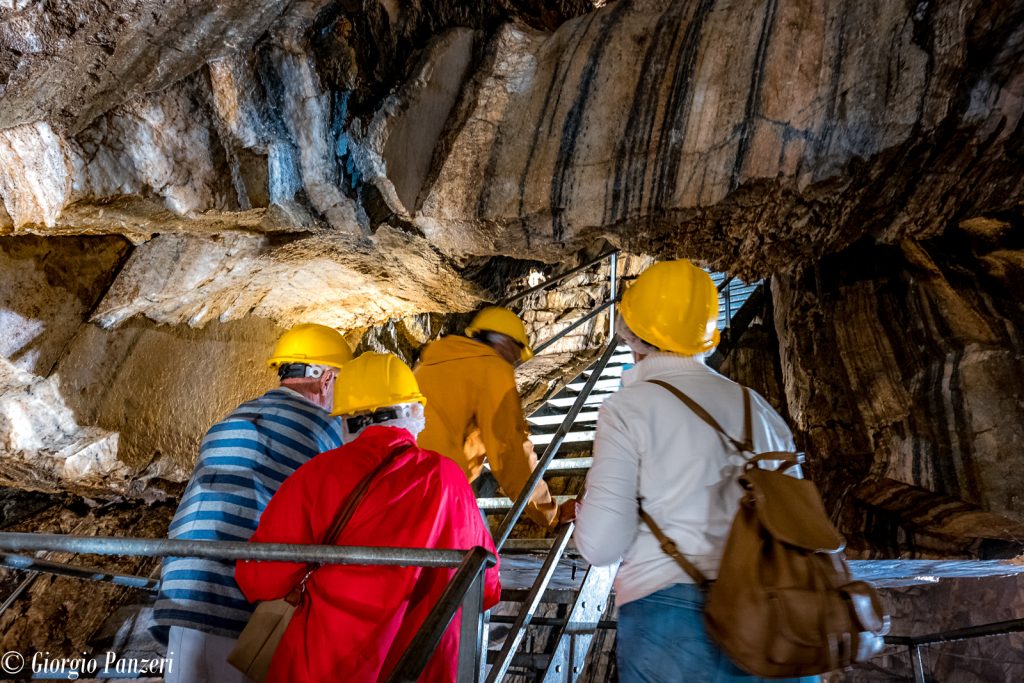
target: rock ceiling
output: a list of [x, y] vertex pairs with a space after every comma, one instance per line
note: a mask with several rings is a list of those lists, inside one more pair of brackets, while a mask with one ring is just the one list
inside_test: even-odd
[[598, 8], [552, 4], [469, 9], [437, 0], [414, 9], [390, 2], [69, 2], [57, 11], [49, 3], [7, 0], [0, 8], [0, 187], [6, 232], [125, 234], [140, 243], [157, 233], [314, 233], [345, 248], [347, 235], [373, 239], [383, 223], [423, 236], [447, 258], [499, 254], [555, 258], [602, 236], [640, 251], [696, 255], [739, 272], [759, 274], [799, 266], [868, 236], [889, 240], [936, 235], [952, 222], [1013, 207], [1022, 199], [1024, 10], [1019, 2], [868, 3], [779, 0], [745, 3], [622, 1]]

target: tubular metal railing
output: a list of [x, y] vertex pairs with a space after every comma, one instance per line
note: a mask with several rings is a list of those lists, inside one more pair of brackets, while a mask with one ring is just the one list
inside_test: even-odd
[[[500, 526], [495, 538], [496, 549], [501, 552], [525, 509], [536, 487], [553, 461], [616, 348], [615, 323], [615, 309], [617, 298], [617, 252], [612, 252], [586, 265], [593, 265], [604, 258], [610, 258], [609, 289], [608, 298], [565, 329], [536, 347], [535, 351], [539, 353], [604, 311], [609, 310], [608, 345], [591, 370], [590, 375], [540, 458], [536, 467]], [[536, 579], [520, 609], [487, 678], [488, 683], [499, 681], [506, 673], [547, 588], [566, 549], [575, 527], [571, 522], [560, 529]], [[551, 285], [553, 281], [541, 285]]]
[[609, 295], [606, 300], [592, 309], [569, 326], [535, 347], [534, 351], [538, 354], [580, 326], [593, 319], [605, 310], [609, 310], [609, 344], [598, 363], [600, 367], [595, 369], [540, 458], [537, 466], [504, 520], [495, 539], [496, 547], [500, 553], [512, 530], [524, 511], [538, 482], [542, 480], [550, 464], [554, 459], [572, 425], [596, 383], [597, 378], [615, 349], [614, 325], [617, 290], [617, 251], [610, 251], [586, 263], [508, 299], [503, 304], [542, 290], [606, 259], [610, 259], [609, 286]]
[[615, 351], [618, 339], [613, 337], [592, 370], [589, 377], [549, 443], [530, 477], [503, 521], [495, 538], [495, 545], [500, 553], [510, 535], [513, 528], [526, 508], [536, 486], [543, 478], [549, 466], [556, 456], [572, 426], [597, 382], [601, 373]]
[[0, 554], [0, 566], [30, 572], [38, 572], [87, 580], [106, 582], [122, 586], [152, 591], [159, 590], [160, 581], [140, 576], [111, 573], [100, 569], [50, 561], [43, 559], [11, 554]]
[[[170, 539], [74, 536], [68, 535], [0, 532], [0, 551], [13, 552], [50, 551], [91, 554], [155, 557], [196, 557], [220, 560], [278, 561], [323, 564], [346, 564], [458, 568], [448, 586], [403, 655], [389, 679], [393, 683], [411, 683], [416, 681], [457, 611], [462, 608], [462, 636], [479, 634], [483, 627], [483, 591], [485, 570], [496, 563], [496, 558], [484, 548], [476, 547], [466, 551], [383, 547], [356, 547]], [[481, 641], [479, 637], [470, 637], [460, 641], [458, 681], [479, 681], [482, 671]], [[48, 562], [23, 557], [33, 565], [33, 570], [76, 576], [64, 567], [56, 573]], [[96, 570], [104, 578], [118, 576]]]
[[[537, 465], [501, 524], [495, 538], [495, 547], [501, 552], [529, 502], [537, 485], [542, 479], [556, 456], [572, 426], [616, 347], [616, 340], [614, 332], [617, 291], [618, 251], [612, 251], [502, 302], [506, 304], [543, 290], [606, 259], [610, 260], [608, 298], [567, 327], [535, 347], [537, 355], [604, 311], [609, 310], [609, 343], [592, 371], [590, 376], [538, 461]], [[575, 525], [569, 524], [559, 530], [556, 540], [510, 632], [506, 637], [502, 649], [487, 678], [488, 682], [500, 680], [505, 674], [547, 587], [571, 537]]]
[[914, 683], [926, 683], [926, 677], [922, 658], [921, 647], [926, 645], [1019, 632], [1024, 631], [1024, 619], [1010, 620], [955, 629], [942, 632], [916, 636], [885, 636], [885, 643], [892, 645], [903, 645], [908, 647], [913, 673]]
[[609, 318], [609, 337], [614, 333], [615, 309], [617, 298], [617, 281], [618, 251], [610, 251], [586, 263], [576, 267], [538, 285], [502, 301], [503, 306], [549, 288], [573, 275], [574, 275], [607, 259], [610, 261], [609, 284], [609, 295], [607, 299], [593, 308], [571, 324], [534, 347], [535, 354], [539, 354], [606, 310], [610, 309]]
[[611, 258], [613, 262], [613, 271], [618, 250], [612, 250], [603, 253], [593, 259], [551, 278], [535, 286], [504, 299], [497, 305], [506, 307], [513, 303], [529, 296], [535, 293], [549, 289], [554, 285], [595, 265], [607, 259]]

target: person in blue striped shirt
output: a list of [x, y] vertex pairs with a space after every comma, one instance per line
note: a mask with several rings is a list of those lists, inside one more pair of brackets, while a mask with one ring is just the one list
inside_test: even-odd
[[[337, 369], [352, 358], [351, 350], [338, 331], [319, 325], [306, 324], [290, 329], [278, 343], [268, 364], [279, 372], [280, 386], [240, 406], [209, 430], [202, 441], [196, 466], [168, 530], [170, 539], [246, 541], [256, 529], [260, 515], [282, 482], [311, 457], [342, 445], [341, 419], [331, 416]], [[167, 646], [167, 655], [171, 662], [165, 678], [170, 683], [243, 683], [249, 679], [226, 662], [253, 609], [234, 581], [234, 562], [192, 558], [168, 558], [162, 565], [160, 591], [154, 609], [153, 635]]]

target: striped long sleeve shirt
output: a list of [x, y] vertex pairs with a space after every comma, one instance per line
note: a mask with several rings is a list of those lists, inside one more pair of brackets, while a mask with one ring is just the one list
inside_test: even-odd
[[[209, 430], [203, 439], [197, 464], [168, 530], [171, 539], [246, 541], [256, 529], [260, 515], [282, 482], [313, 456], [341, 445], [341, 421], [295, 392], [283, 386], [241, 406]], [[165, 643], [168, 627], [175, 625], [235, 639], [244, 627], [253, 608], [243, 596], [234, 579], [234, 562], [192, 558], [168, 558], [162, 566], [160, 591], [154, 610], [154, 635]]]

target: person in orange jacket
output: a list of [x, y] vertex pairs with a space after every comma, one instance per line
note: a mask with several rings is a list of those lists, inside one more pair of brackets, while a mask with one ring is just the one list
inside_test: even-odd
[[[427, 398], [426, 427], [419, 437], [421, 447], [443, 454], [460, 465], [478, 497], [494, 496], [499, 485], [513, 500], [519, 495], [537, 464], [515, 381], [514, 367], [534, 356], [523, 323], [515, 314], [505, 308], [489, 307], [477, 314], [463, 336], [447, 336], [428, 344], [423, 351], [415, 375], [421, 390]], [[525, 513], [544, 528], [572, 520], [576, 506], [567, 505], [560, 511], [544, 482], [540, 481], [534, 490]], [[490, 474], [484, 470], [484, 459], [490, 464]]]

